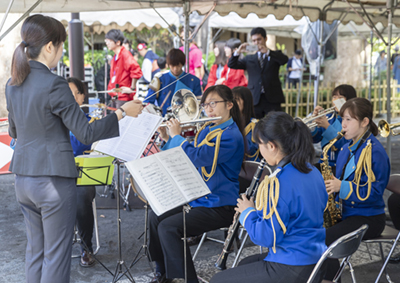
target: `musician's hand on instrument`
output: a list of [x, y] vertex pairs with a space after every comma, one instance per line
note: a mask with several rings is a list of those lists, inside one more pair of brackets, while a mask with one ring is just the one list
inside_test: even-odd
[[250, 45], [248, 44], [250, 43], [244, 43], [242, 44], [241, 44], [237, 50], [236, 50], [239, 54], [245, 52], [246, 50], [246, 46]]
[[316, 106], [313, 112], [312, 116], [317, 116], [319, 112], [323, 111], [325, 109], [320, 106]]
[[251, 196], [250, 201], [245, 194], [242, 194], [237, 200], [237, 207], [235, 207], [235, 211], [242, 213], [245, 210], [250, 207], [255, 207], [254, 204], [254, 198], [252, 197]]
[[316, 123], [318, 127], [323, 127], [321, 128], [327, 129], [330, 125], [328, 120], [326, 116], [323, 116], [317, 119], [315, 119], [315, 123]]
[[182, 131], [180, 123], [177, 119], [172, 118], [166, 123], [170, 133], [170, 135], [172, 138], [177, 135], [180, 135]]
[[133, 100], [124, 104], [121, 108], [123, 108], [126, 113], [127, 116], [136, 117], [140, 114], [142, 113], [143, 107], [142, 102], [139, 100]]
[[331, 194], [335, 192], [339, 192], [340, 190], [341, 185], [341, 181], [335, 177], [333, 175], [333, 180], [327, 180], [325, 181], [326, 189], [328, 194]]
[[166, 142], [169, 140], [169, 136], [167, 132], [167, 128], [165, 127], [159, 127], [158, 130], [157, 130], [162, 140]]

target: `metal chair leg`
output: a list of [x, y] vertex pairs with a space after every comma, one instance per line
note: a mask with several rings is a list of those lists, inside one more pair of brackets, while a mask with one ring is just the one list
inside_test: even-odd
[[98, 252], [100, 248], [99, 234], [98, 229], [97, 211], [97, 208], [95, 199], [93, 199], [92, 205], [93, 209], [94, 219], [94, 227], [96, 243], [96, 248], [93, 252], [93, 253], [95, 256]]
[[232, 266], [232, 268], [237, 266], [238, 262], [239, 259], [245, 244], [248, 238], [248, 234], [245, 230], [244, 232], [242, 232], [246, 235], [244, 236], [241, 244], [239, 250], [238, 250], [233, 263]]
[[355, 283], [356, 283], [356, 280], [353, 267], [351, 263], [348, 261], [347, 263], [349, 267], [350, 275], [351, 273], [352, 282]]
[[207, 233], [203, 233], [202, 237], [198, 245], [194, 254], [192, 258], [193, 262], [195, 260], [199, 251], [207, 236]]
[[388, 263], [390, 258], [394, 251], [398, 242], [399, 242], [400, 238], [400, 234], [399, 232], [388, 254], [385, 261], [383, 261], [384, 258], [383, 251], [381, 243], [379, 243], [380, 245], [381, 255], [383, 263], [383, 265], [375, 282], [376, 283], [378, 283], [382, 275], [383, 271], [385, 271], [386, 278], [389, 283], [391, 283], [393, 282], [390, 277], [386, 269]]

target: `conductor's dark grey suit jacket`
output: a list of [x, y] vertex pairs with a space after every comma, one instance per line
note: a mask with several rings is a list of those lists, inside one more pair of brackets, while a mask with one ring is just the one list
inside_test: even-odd
[[6, 94], [9, 124], [9, 136], [18, 139], [10, 167], [12, 173], [29, 176], [57, 176], [71, 178], [76, 178], [78, 174], [75, 164], [69, 133], [70, 130], [83, 144], [89, 144], [101, 139], [111, 138], [119, 135], [118, 119], [115, 113], [89, 124], [86, 117], [75, 100], [66, 80], [59, 76], [55, 75], [42, 63], [30, 60], [31, 72], [20, 86], [11, 86], [7, 83]]

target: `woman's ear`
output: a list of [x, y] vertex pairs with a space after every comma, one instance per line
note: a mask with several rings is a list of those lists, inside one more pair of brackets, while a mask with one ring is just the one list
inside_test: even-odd
[[233, 102], [229, 101], [227, 101], [226, 105], [229, 111], [230, 110], [233, 108]]
[[369, 125], [370, 121], [370, 119], [366, 117], [365, 116], [361, 123], [361, 127], [367, 127]]

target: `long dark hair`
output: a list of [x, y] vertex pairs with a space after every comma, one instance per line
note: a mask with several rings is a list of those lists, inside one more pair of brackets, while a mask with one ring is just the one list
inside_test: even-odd
[[240, 98], [243, 102], [243, 107], [242, 118], [244, 125], [245, 126], [249, 124], [252, 118], [256, 117], [255, 116], [253, 101], [252, 93], [251, 92], [247, 87], [240, 86], [232, 88], [232, 91], [234, 98], [236, 101]]
[[216, 56], [214, 64], [216, 65], [220, 65], [225, 66], [227, 62], [227, 57], [226, 57], [224, 48], [226, 43], [225, 41], [217, 41], [216, 43], [215, 41], [215, 45], [219, 50], [219, 54], [220, 55]]
[[363, 98], [357, 97], [359, 98], [354, 98], [349, 100], [341, 107], [340, 112], [340, 116], [343, 117], [345, 110], [348, 110], [350, 116], [361, 122], [364, 118], [368, 118], [369, 120], [369, 129], [374, 136], [377, 136], [379, 132], [377, 125], [374, 123], [372, 118], [373, 116], [373, 107], [370, 101], [364, 98]]
[[80, 94], [82, 94], [86, 95], [86, 89], [84, 83], [79, 79], [75, 77], [69, 77], [67, 80], [68, 83], [73, 83], [76, 87], [78, 90]]
[[36, 59], [39, 57], [42, 47], [51, 41], [56, 49], [66, 40], [66, 34], [64, 26], [56, 19], [38, 14], [36, 14], [27, 18], [24, 22], [21, 29], [21, 34], [22, 42], [18, 45], [13, 54], [11, 72], [11, 80], [10, 85], [21, 85], [24, 81], [30, 72], [30, 66], [27, 59]]
[[224, 85], [216, 85], [210, 87], [206, 89], [202, 96], [201, 101], [201, 103], [204, 103], [208, 95], [212, 92], [214, 92], [218, 94], [224, 101], [233, 103], [233, 106], [230, 110], [230, 114], [233, 120], [234, 120], [243, 136], [244, 140], [245, 139], [244, 134], [244, 127], [239, 108], [237, 102], [233, 99], [233, 94], [230, 88]]
[[271, 142], [277, 146], [280, 150], [293, 165], [297, 169], [303, 173], [308, 173], [312, 170], [309, 164], [311, 164], [315, 155], [312, 138], [309, 128], [301, 121], [295, 121], [289, 114], [282, 112], [270, 112], [267, 116], [260, 120], [256, 125], [253, 134], [255, 141], [260, 144], [264, 144]]

